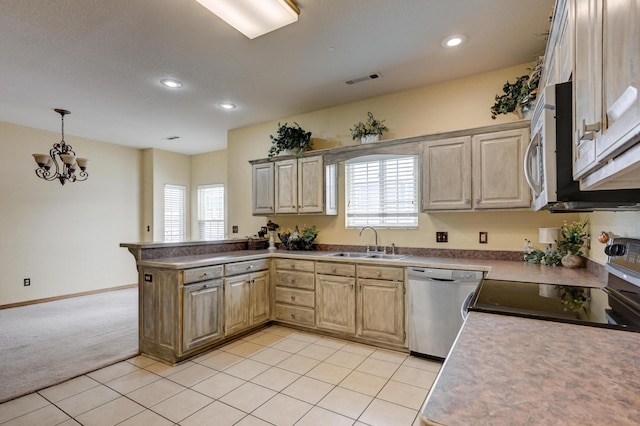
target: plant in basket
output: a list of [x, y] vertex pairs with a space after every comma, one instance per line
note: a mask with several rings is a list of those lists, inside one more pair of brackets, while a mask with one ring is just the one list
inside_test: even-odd
[[296, 224], [293, 230], [289, 229], [277, 234], [284, 248], [288, 250], [312, 250], [313, 246], [313, 242], [317, 236], [317, 230], [315, 226], [307, 227], [305, 226], [301, 232]]

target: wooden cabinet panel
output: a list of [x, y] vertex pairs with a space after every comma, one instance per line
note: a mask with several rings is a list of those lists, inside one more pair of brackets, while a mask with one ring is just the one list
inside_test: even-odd
[[275, 265], [276, 269], [281, 270], [281, 269], [288, 270], [304, 271], [309, 272], [314, 272], [314, 261], [307, 260], [291, 259], [275, 259]]
[[355, 334], [355, 311], [356, 307], [355, 298], [355, 278], [324, 275], [317, 274], [316, 277], [316, 326], [319, 328], [351, 334]]
[[267, 271], [264, 271], [251, 274], [250, 279], [251, 318], [251, 325], [253, 325], [268, 321], [270, 312], [269, 294], [270, 294], [269, 276]]
[[302, 306], [310, 308], [315, 308], [315, 293], [310, 291], [301, 290], [285, 287], [277, 286], [275, 290], [275, 301], [277, 302], [294, 305]]
[[531, 203], [530, 190], [524, 177], [524, 154], [529, 138], [529, 133], [527, 129], [522, 129], [473, 136], [473, 184], [474, 208], [479, 209], [489, 209], [530, 207]]
[[281, 321], [313, 327], [314, 325], [315, 310], [298, 306], [287, 305], [279, 303], [276, 303], [275, 308], [275, 319]]
[[252, 211], [253, 215], [267, 215], [275, 213], [275, 203], [274, 194], [275, 190], [274, 185], [274, 164], [270, 162], [268, 163], [252, 164]]
[[269, 269], [269, 265], [270, 259], [259, 259], [250, 261], [232, 263], [225, 265], [225, 276], [241, 274], [259, 271]]
[[229, 335], [245, 329], [249, 327], [251, 323], [250, 318], [250, 313], [249, 274], [245, 274], [224, 279], [225, 295], [225, 335]]
[[276, 270], [276, 286], [284, 286], [305, 289], [314, 290], [314, 275], [308, 272], [304, 272], [281, 270]]
[[404, 283], [397, 281], [387, 281], [358, 278], [357, 312], [357, 336], [390, 343], [404, 343], [406, 339], [404, 320], [405, 315], [404, 298]]
[[422, 149], [422, 172], [423, 210], [450, 210], [471, 209], [471, 137], [461, 137], [438, 141], [430, 141], [423, 144]]
[[365, 265], [358, 265], [358, 272], [357, 274], [359, 278], [370, 278], [383, 280], [400, 281], [404, 281], [404, 268], [392, 267], [369, 266]]
[[183, 353], [193, 349], [207, 345], [220, 339], [224, 336], [223, 331], [223, 279], [217, 279], [189, 285], [183, 287], [183, 332], [182, 351]]
[[349, 277], [354, 277], [355, 275], [356, 266], [352, 264], [340, 263], [320, 262], [316, 262], [316, 271], [318, 274], [333, 275], [337, 275]]
[[297, 172], [297, 165], [298, 163], [296, 159], [282, 160], [275, 163], [275, 214], [297, 213], [298, 209]]
[[219, 278], [223, 276], [223, 265], [216, 265], [216, 266], [197, 268], [185, 270], [183, 272], [183, 281], [185, 284], [208, 280]]
[[322, 156], [314, 156], [312, 157], [305, 157], [298, 159], [297, 171], [298, 213], [322, 213], [324, 209], [324, 165]]

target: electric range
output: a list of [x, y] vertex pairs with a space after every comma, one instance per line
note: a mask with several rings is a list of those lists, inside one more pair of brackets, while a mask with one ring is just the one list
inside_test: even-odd
[[612, 238], [605, 250], [608, 257], [605, 267], [608, 273], [607, 285], [601, 288], [570, 285], [560, 285], [494, 280], [486, 279], [479, 285], [469, 306], [469, 311], [475, 311], [520, 316], [524, 317], [640, 332], [640, 239], [630, 238]]

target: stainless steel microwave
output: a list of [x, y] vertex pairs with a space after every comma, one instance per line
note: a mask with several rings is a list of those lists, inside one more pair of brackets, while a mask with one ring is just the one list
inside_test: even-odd
[[572, 172], [573, 158], [572, 142], [573, 136], [572, 86], [571, 82], [559, 84], [547, 86], [540, 90], [531, 122], [531, 140], [525, 153], [524, 164], [525, 177], [533, 195], [533, 209], [560, 212], [594, 211], [598, 210], [611, 211], [640, 210], [640, 189], [622, 190], [580, 191], [579, 182], [573, 180]]

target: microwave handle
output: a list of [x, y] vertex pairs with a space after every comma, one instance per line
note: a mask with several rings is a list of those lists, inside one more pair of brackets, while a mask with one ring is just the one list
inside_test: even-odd
[[531, 175], [530, 167], [530, 163], [531, 155], [536, 145], [535, 143], [535, 136], [530, 142], [525, 153], [524, 160], [524, 173], [526, 181], [529, 186], [533, 192], [536, 198], [541, 194], [537, 190], [533, 182]]

